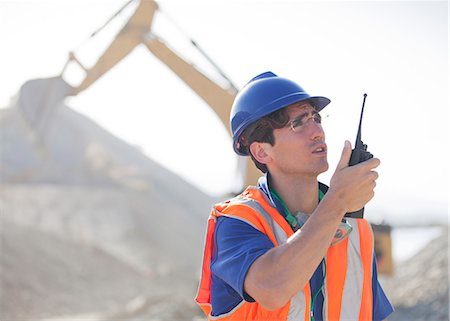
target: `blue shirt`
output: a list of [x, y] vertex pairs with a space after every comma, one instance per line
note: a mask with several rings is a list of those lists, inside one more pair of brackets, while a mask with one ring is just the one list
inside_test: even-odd
[[[249, 268], [256, 259], [275, 246], [266, 235], [243, 221], [226, 217], [219, 217], [216, 224], [214, 243], [214, 251], [211, 263], [212, 280], [211, 287], [211, 293], [212, 317], [229, 312], [243, 300], [250, 302], [255, 302], [244, 290], [244, 280]], [[373, 320], [383, 320], [392, 313], [393, 309], [377, 279], [377, 268], [375, 257], [373, 262]], [[279, 212], [283, 214], [283, 208], [279, 201], [271, 197], [267, 176], [262, 176], [258, 182], [258, 188], [265, 193], [271, 202], [275, 205]], [[313, 295], [319, 290], [323, 280], [322, 264], [319, 265], [310, 280], [311, 291]], [[324, 298], [320, 290], [314, 304], [314, 317], [316, 321], [323, 320], [322, 314]]]

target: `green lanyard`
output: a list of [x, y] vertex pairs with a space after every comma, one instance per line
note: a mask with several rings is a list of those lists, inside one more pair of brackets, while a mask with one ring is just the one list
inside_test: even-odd
[[[271, 194], [280, 202], [284, 210], [285, 215], [284, 216], [286, 220], [294, 231], [296, 231], [300, 228], [299, 223], [296, 217], [290, 212], [285, 203], [277, 192], [276, 190], [270, 190]], [[324, 194], [319, 188], [319, 193], [318, 198], [319, 196], [319, 202], [321, 201], [324, 196]]]
[[284, 202], [279, 195], [274, 189], [272, 192], [271, 190], [272, 195], [280, 202], [284, 210], [285, 215], [284, 216], [286, 220], [294, 231], [298, 230], [299, 226], [299, 224], [297, 218], [293, 215], [291, 213]]
[[[281, 198], [279, 194], [274, 190], [270, 192], [281, 204], [284, 210], [285, 214], [285, 218], [293, 230], [293, 231], [297, 231], [300, 227], [297, 218], [293, 215], [292, 215], [284, 202]], [[326, 264], [325, 259], [322, 261], [323, 267], [323, 278], [322, 283], [320, 287], [314, 295], [313, 294], [310, 306], [310, 315], [311, 321], [315, 321], [314, 316], [314, 307], [316, 299], [319, 294], [323, 289], [325, 281], [326, 275]], [[324, 198], [324, 194], [319, 188], [319, 202]]]

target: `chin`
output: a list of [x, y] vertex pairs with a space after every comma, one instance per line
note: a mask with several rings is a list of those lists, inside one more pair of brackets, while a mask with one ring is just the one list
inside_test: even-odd
[[323, 164], [322, 163], [318, 169], [318, 174], [321, 174], [325, 172], [329, 169], [329, 165], [327, 161], [326, 160]]

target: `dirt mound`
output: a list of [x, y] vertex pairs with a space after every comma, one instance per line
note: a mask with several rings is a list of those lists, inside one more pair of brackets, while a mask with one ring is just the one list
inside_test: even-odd
[[0, 135], [2, 142], [0, 187], [5, 217], [23, 226], [33, 225], [38, 229], [77, 241], [90, 242], [136, 266], [146, 267], [149, 263], [158, 261], [161, 269], [164, 261], [161, 257], [176, 255], [186, 259], [190, 267], [197, 255], [189, 256], [189, 249], [196, 248], [201, 244], [204, 223], [213, 200], [190, 184], [144, 155], [132, 146], [119, 139], [84, 116], [64, 105], [63, 100], [69, 88], [61, 78], [31, 80], [23, 85], [16, 103], [11, 107], [0, 111]]
[[91, 246], [82, 246], [34, 229], [21, 227], [9, 222], [2, 221], [1, 287], [1, 320], [28, 320], [51, 316], [108, 309], [130, 300], [143, 293], [150, 294], [152, 287], [152, 282], [122, 262]]
[[143, 272], [156, 275], [179, 274], [186, 269], [193, 270], [197, 269], [200, 261], [205, 222], [210, 204], [199, 204], [195, 207], [182, 207], [163, 195], [153, 193], [139, 192], [127, 189], [90, 186], [71, 186], [47, 184], [20, 185], [16, 184], [2, 184], [0, 188], [0, 201], [3, 211], [3, 219], [24, 227], [30, 227], [77, 243], [95, 246], [138, 269]]
[[145, 275], [93, 246], [73, 243], [58, 237], [29, 228], [20, 227], [13, 223], [3, 221], [1, 238], [2, 246], [2, 255], [0, 261], [1, 272], [0, 305], [0, 319], [8, 321], [50, 319], [59, 321], [65, 319], [74, 321], [82, 319], [101, 320], [123, 320], [125, 316], [129, 319], [148, 320], [155, 318], [159, 320], [171, 320], [175, 317], [185, 316], [186, 321], [201, 313], [192, 300], [195, 291], [191, 276], [188, 272], [184, 279], [173, 277], [168, 278]]
[[[9, 108], [0, 110], [1, 163], [0, 194], [2, 240], [0, 268], [1, 290], [1, 320], [13, 321], [74, 315], [94, 312], [98, 315], [108, 315], [107, 311], [120, 311], [130, 299], [139, 296], [151, 304], [145, 306], [145, 314], [161, 320], [170, 320], [185, 311], [189, 320], [198, 310], [193, 304], [197, 283], [205, 225], [213, 199], [84, 116], [72, 110], [63, 103], [67, 86], [57, 78], [30, 81], [22, 87], [16, 103]], [[167, 298], [174, 302], [169, 310], [162, 314]]]
[[443, 232], [439, 237], [432, 241], [422, 250], [413, 257], [397, 266], [395, 276], [391, 278], [382, 280], [384, 288], [396, 311], [388, 320], [401, 321], [413, 320], [418, 321], [426, 320], [441, 321], [449, 321], [449, 291], [448, 258], [448, 239], [449, 233], [448, 226], [443, 228]]

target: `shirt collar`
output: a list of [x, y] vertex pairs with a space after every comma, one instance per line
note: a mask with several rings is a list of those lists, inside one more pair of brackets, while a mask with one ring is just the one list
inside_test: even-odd
[[261, 191], [266, 195], [270, 202], [272, 207], [278, 208], [277, 204], [272, 196], [272, 195], [270, 192], [269, 183], [270, 179], [269, 172], [267, 172], [267, 173], [259, 178], [257, 186], [260, 191]]

